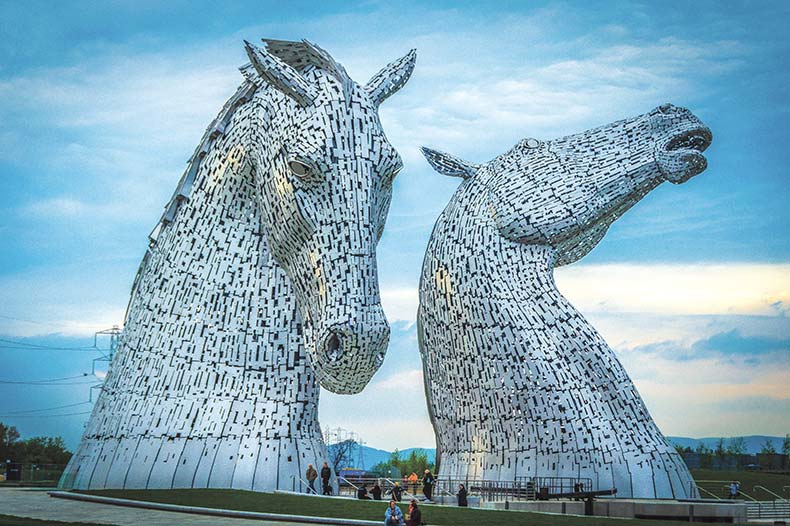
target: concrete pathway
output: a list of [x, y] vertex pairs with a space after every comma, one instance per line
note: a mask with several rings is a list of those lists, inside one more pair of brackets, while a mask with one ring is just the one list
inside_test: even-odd
[[80, 501], [52, 498], [45, 491], [22, 488], [0, 488], [0, 514], [5, 514], [24, 517], [72, 522], [99, 523], [120, 526], [137, 526], [141, 524], [148, 526], [169, 526], [192, 525], [219, 526], [295, 526], [292, 522], [284, 522], [227, 518], [212, 516], [204, 516], [166, 511], [142, 509]]

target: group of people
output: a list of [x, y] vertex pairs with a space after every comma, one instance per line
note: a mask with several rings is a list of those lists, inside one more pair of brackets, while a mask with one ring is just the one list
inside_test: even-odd
[[[332, 487], [330, 484], [330, 480], [332, 472], [327, 462], [324, 462], [320, 474], [322, 482], [322, 495], [332, 495]], [[318, 473], [311, 463], [309, 464], [305, 474], [309, 487], [309, 493], [317, 494], [315, 487], [315, 482], [318, 477]]]
[[368, 492], [367, 484], [362, 483], [362, 486], [357, 489], [357, 498], [361, 500], [381, 500], [382, 493], [382, 489], [378, 483], [379, 482], [375, 482], [372, 488]]
[[385, 526], [419, 526], [423, 524], [421, 510], [420, 510], [416, 499], [411, 499], [408, 511], [405, 517], [401, 509], [397, 506], [397, 502], [392, 498], [385, 513]]
[[[382, 490], [377, 481], [369, 492], [365, 483], [357, 489], [357, 498], [361, 500], [381, 500]], [[426, 469], [423, 479], [423, 492], [427, 501], [431, 501], [432, 494], [435, 483], [435, 478], [428, 468]], [[400, 483], [395, 482], [393, 487], [386, 493], [392, 496], [392, 500], [396, 502], [401, 502], [404, 490]]]
[[[395, 482], [392, 488], [387, 492], [392, 498], [385, 513], [385, 526], [421, 526], [422, 522], [422, 513], [415, 498], [411, 499], [408, 511], [405, 516], [396, 503], [401, 502], [404, 490], [399, 483]], [[357, 498], [361, 500], [382, 500], [382, 488], [377, 481], [369, 491], [365, 482], [357, 490]], [[423, 493], [427, 502], [432, 502], [433, 490], [436, 483], [436, 479], [429, 469], [426, 469], [422, 479]], [[332, 471], [327, 462], [324, 462], [320, 473], [323, 495], [332, 495], [332, 487], [330, 483]], [[309, 463], [305, 476], [309, 486], [309, 492], [316, 494], [315, 483], [319, 476], [319, 472]], [[459, 506], [466, 507], [468, 493], [464, 485], [460, 484], [456, 495]]]
[[[422, 519], [422, 513], [418, 505], [417, 499], [412, 498], [406, 516], [397, 505], [399, 498], [396, 500], [394, 491], [393, 498], [390, 502], [385, 514], [385, 526], [419, 526], [423, 524]], [[459, 506], [467, 507], [467, 491], [463, 484], [460, 484], [457, 496]], [[429, 494], [431, 496], [432, 487], [435, 482], [435, 478], [426, 469], [426, 477], [430, 474], [430, 487], [426, 496], [430, 502]], [[425, 492], [425, 477], [423, 481]], [[397, 482], [395, 487], [398, 487]], [[400, 498], [400, 491], [398, 495]]]

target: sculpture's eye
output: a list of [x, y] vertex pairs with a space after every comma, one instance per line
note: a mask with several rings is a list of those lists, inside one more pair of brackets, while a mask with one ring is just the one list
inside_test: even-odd
[[311, 174], [312, 170], [310, 166], [300, 161], [294, 159], [288, 162], [288, 166], [292, 173], [299, 178], [306, 178]]
[[538, 148], [540, 145], [540, 141], [534, 138], [529, 138], [525, 140], [525, 146], [530, 149]]

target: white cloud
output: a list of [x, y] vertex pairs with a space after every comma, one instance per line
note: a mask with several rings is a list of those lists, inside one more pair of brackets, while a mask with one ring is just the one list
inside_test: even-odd
[[382, 305], [389, 321], [416, 321], [416, 314], [419, 303], [418, 292], [416, 288], [403, 287], [395, 288], [382, 287], [380, 291]]
[[731, 314], [776, 315], [776, 308], [771, 305], [779, 301], [787, 305], [790, 300], [790, 264], [721, 263], [715, 264], [682, 265], [664, 264], [657, 265], [645, 264], [572, 265], [558, 269], [555, 274], [558, 286], [577, 308], [585, 312], [601, 311], [608, 312], [640, 312], [666, 314]]
[[33, 202], [25, 207], [25, 211], [34, 215], [45, 217], [70, 217], [83, 215], [88, 207], [83, 201], [68, 197], [58, 197], [54, 198], [49, 198]]
[[104, 264], [100, 260], [90, 261], [81, 261], [69, 266], [33, 270], [28, 272], [0, 277], [0, 297], [4, 298], [0, 309], [0, 335], [23, 337], [57, 334], [68, 336], [91, 336], [94, 332], [123, 324], [130, 283], [134, 276], [132, 271], [119, 279], [117, 267]]
[[384, 379], [373, 382], [371, 386], [372, 391], [393, 391], [416, 389], [421, 389], [423, 385], [423, 374], [422, 369], [413, 369], [409, 370], [402, 370]]
[[[555, 278], [559, 288], [572, 304], [585, 313], [642, 313], [672, 315], [781, 315], [790, 303], [790, 264], [716, 263], [699, 264], [577, 264], [556, 269]], [[390, 320], [415, 321], [419, 301], [417, 288], [383, 286], [381, 290], [382, 303]]]

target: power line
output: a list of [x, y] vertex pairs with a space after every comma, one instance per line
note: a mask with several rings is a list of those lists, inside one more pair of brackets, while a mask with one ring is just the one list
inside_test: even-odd
[[89, 414], [93, 411], [84, 411], [86, 412], [68, 413], [64, 414], [42, 415], [16, 415], [10, 414], [0, 415], [0, 418], [45, 418], [58, 417], [69, 416], [84, 415]]
[[[81, 379], [88, 379], [89, 377], [88, 373], [84, 373], [82, 374], [73, 376], [49, 379], [31, 380], [18, 381], [6, 380], [0, 380], [0, 384], [16, 384], [39, 385], [46, 385], [56, 383], [59, 385], [71, 385], [76, 383], [67, 383], [61, 384], [58, 382], [80, 378]], [[83, 382], [75, 382], [78, 384]]]
[[[36, 344], [18, 340], [12, 340], [5, 338], [0, 338], [0, 342], [20, 346], [31, 348], [40, 348], [42, 349], [55, 348], [57, 347], [53, 346], [44, 344]], [[94, 346], [89, 347], [83, 346], [77, 347], [58, 347], [57, 348], [74, 349], [94, 349]]]
[[[7, 415], [20, 416], [24, 416], [23, 413], [29, 413], [49, 411], [74, 407], [90, 403], [89, 401], [84, 401], [78, 403], [56, 406], [45, 408], [24, 410], [14, 411], [9, 412]], [[47, 416], [45, 415], [33, 415], [36, 416]]]
[[37, 382], [15, 381], [6, 381], [4, 380], [0, 381], [0, 385], [20, 385], [43, 386], [62, 386], [85, 385], [91, 385], [101, 383], [101, 380], [97, 379], [93, 380], [69, 382]]

